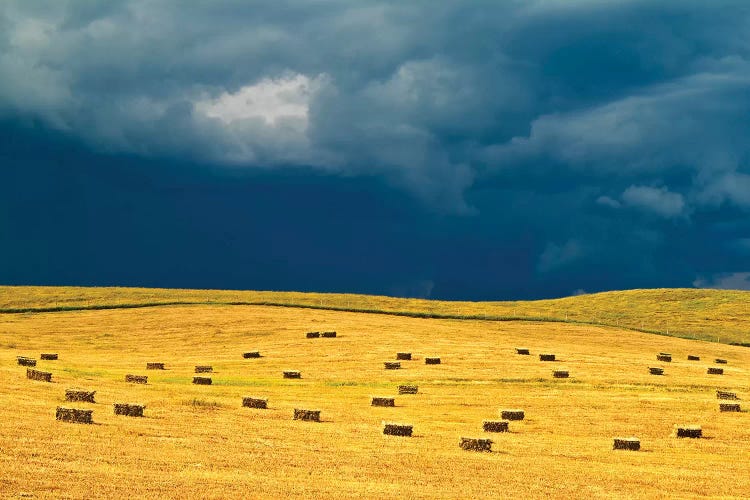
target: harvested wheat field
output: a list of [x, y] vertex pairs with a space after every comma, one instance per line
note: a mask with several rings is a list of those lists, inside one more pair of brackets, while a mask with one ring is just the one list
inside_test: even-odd
[[[89, 309], [0, 313], [0, 401], [7, 414], [0, 422], [0, 491], [7, 497], [162, 497], [185, 498], [303, 497], [314, 498], [349, 497], [470, 498], [521, 496], [543, 497], [750, 497], [750, 413], [718, 411], [717, 390], [734, 393], [741, 402], [750, 397], [750, 352], [748, 348], [581, 323], [425, 318], [283, 306], [196, 304], [107, 309], [105, 298], [93, 302], [71, 290], [71, 303], [86, 303]], [[35, 357], [48, 350], [59, 354], [59, 360], [38, 360], [36, 369], [52, 373], [52, 383], [26, 379], [26, 368], [17, 364], [17, 356]], [[497, 419], [505, 408], [523, 409], [524, 420], [510, 422], [509, 432], [483, 432], [483, 421]], [[57, 420], [57, 406], [94, 410], [91, 425]], [[491, 454], [460, 449], [461, 436], [492, 440]], [[659, 351], [673, 354], [668, 373], [656, 378], [648, 371]], [[129, 418], [113, 413], [113, 404], [121, 401], [145, 406], [143, 417]], [[127, 384], [125, 374], [140, 373], [156, 358], [167, 368], [148, 372], [148, 384]], [[384, 421], [413, 425], [412, 437], [383, 436]], [[96, 402], [65, 402], [67, 389], [79, 387], [96, 392]], [[613, 450], [613, 438], [630, 435], [640, 440], [640, 451]], [[193, 385], [195, 366], [211, 364], [212, 385]], [[674, 426], [702, 426], [702, 439], [675, 438]], [[383, 370], [383, 362], [403, 350], [413, 354], [398, 370]], [[320, 410], [320, 422], [293, 419], [297, 408]], [[715, 358], [727, 359], [722, 376], [707, 375], [707, 368]], [[336, 338], [310, 342], [306, 331], [335, 331]], [[243, 396], [267, 399], [267, 408], [243, 408]], [[395, 397], [395, 407], [371, 406], [372, 396]], [[564, 366], [574, 377], [556, 380], [551, 365]], [[2, 288], [3, 303], [12, 303], [16, 288]], [[540, 362], [537, 354], [554, 351], [557, 362]], [[399, 394], [398, 386], [418, 385], [418, 394]], [[302, 379], [283, 379], [284, 370], [301, 370]], [[24, 307], [34, 308], [33, 293], [23, 292]], [[440, 365], [425, 365], [424, 357], [440, 355]], [[527, 346], [532, 356], [517, 356], [517, 345]], [[255, 360], [242, 357], [250, 349], [264, 354]], [[740, 326], [735, 317], [733, 338], [739, 339]], [[688, 361], [688, 352], [708, 362]]]

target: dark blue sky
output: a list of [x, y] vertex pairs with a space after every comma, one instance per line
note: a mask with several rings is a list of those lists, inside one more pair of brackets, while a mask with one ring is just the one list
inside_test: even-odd
[[116, 285], [355, 292], [453, 299], [529, 299], [614, 289], [694, 286], [750, 289], [750, 1], [548, 0], [468, 2], [230, 1], [196, 2], [9, 0], [0, 4], [0, 284]]

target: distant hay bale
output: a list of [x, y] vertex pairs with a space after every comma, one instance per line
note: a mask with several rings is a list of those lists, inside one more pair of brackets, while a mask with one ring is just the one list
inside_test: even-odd
[[530, 352], [528, 348], [517, 348], [519, 347], [515, 348], [516, 352], [516, 354], [521, 355], [530, 355]]
[[650, 374], [655, 375], [663, 375], [664, 373], [664, 369], [659, 367], [649, 367], [649, 370]]
[[149, 370], [164, 370], [165, 368], [165, 364], [160, 362], [147, 362], [146, 365], [146, 369]]
[[473, 438], [461, 437], [459, 444], [460, 448], [467, 451], [490, 452], [492, 451], [491, 448], [493, 441], [489, 439], [481, 438]]
[[509, 432], [509, 422], [506, 420], [483, 420], [483, 430], [486, 432]]
[[401, 363], [399, 362], [384, 362], [384, 366], [386, 370], [393, 370], [400, 369], [401, 367]]
[[661, 353], [656, 356], [656, 358], [657, 360], [663, 362], [670, 362], [673, 360], [672, 359], [671, 355], [663, 353]]
[[125, 381], [130, 383], [147, 384], [147, 381], [148, 377], [146, 376], [128, 374], [126, 375], [125, 376]]
[[412, 425], [396, 423], [383, 423], [384, 426], [383, 431], [383, 435], [390, 435], [394, 436], [411, 437], [412, 435], [413, 429]]
[[715, 367], [708, 367], [707, 370], [707, 374], [710, 374], [723, 375], [723, 368]]
[[398, 352], [396, 355], [396, 360], [411, 360], [412, 358], [412, 353], [408, 352]]
[[244, 352], [243, 354], [243, 358], [246, 359], [256, 358], [260, 358], [261, 356], [259, 351], [250, 351], [248, 352]]
[[260, 409], [267, 409], [267, 399], [246, 396], [242, 398], [242, 406], [244, 407]]
[[739, 399], [736, 394], [737, 393], [718, 390], [716, 390], [716, 393], [717, 399], [730, 400], [735, 400]]
[[191, 383], [198, 385], [212, 385], [212, 380], [210, 377], [206, 377], [194, 376], [193, 378], [193, 382]]
[[65, 394], [65, 400], [71, 402], [86, 402], [95, 403], [95, 395], [96, 391], [88, 391], [80, 389], [66, 389]]
[[525, 419], [525, 414], [524, 410], [516, 409], [505, 409], [500, 411], [501, 419], [511, 421], [517, 421]]
[[544, 361], [546, 362], [551, 361], [555, 361], [556, 359], [556, 354], [545, 353], [543, 354], [539, 354], [539, 357], [540, 361]]
[[439, 357], [425, 357], [425, 364], [432, 365], [441, 364], [441, 358]]
[[319, 338], [320, 336], [320, 332], [307, 332], [306, 334], [306, 338]]
[[740, 404], [724, 403], [720, 403], [719, 406], [720, 412], [739, 412], [741, 411]]
[[213, 371], [213, 367], [209, 365], [196, 365], [194, 371], [196, 373], [212, 373]]
[[301, 377], [301, 372], [296, 370], [285, 370], [287, 371], [283, 371], [283, 378], [290, 379], [300, 379]]
[[23, 366], [32, 367], [36, 366], [37, 361], [35, 359], [27, 357], [21, 356], [17, 356], [17, 364]]
[[321, 337], [326, 338], [336, 338], [337, 336], [337, 332], [335, 331], [327, 331], [321, 333]]
[[296, 420], [311, 421], [320, 422], [320, 416], [321, 410], [317, 410], [297, 409], [295, 407], [294, 412], [293, 419]]
[[566, 370], [553, 370], [553, 377], [556, 378], [568, 378], [570, 373]]
[[92, 417], [93, 410], [61, 407], [56, 407], [56, 420], [67, 422], [93, 424]]
[[629, 450], [636, 451], [640, 450], [641, 445], [639, 439], [634, 437], [628, 437], [624, 438], [614, 438], [613, 446], [613, 450]]
[[700, 359], [700, 357], [695, 355], [688, 355], [687, 358], [688, 360], [693, 361], [699, 361]]
[[674, 436], [680, 438], [702, 438], [702, 430], [701, 426], [693, 425], [688, 426], [680, 425], [675, 425], [675, 431]]
[[725, 359], [720, 358], [716, 358], [715, 361], [716, 364], [727, 364], [727, 360]]
[[398, 388], [398, 393], [401, 394], [417, 394], [418, 392], [418, 386], [414, 385], [399, 385]]
[[27, 374], [26, 372], [27, 379], [34, 380], [38, 381], [51, 382], [52, 373], [48, 372], [41, 371], [29, 368], [27, 368]]
[[40, 359], [43, 360], [58, 360], [58, 354], [56, 353], [41, 353], [40, 355]]
[[395, 407], [395, 398], [391, 397], [372, 397], [371, 402], [371, 406], [390, 407]]
[[135, 417], [143, 417], [143, 414], [145, 406], [144, 405], [129, 403], [113, 403], [114, 415], [121, 415]]

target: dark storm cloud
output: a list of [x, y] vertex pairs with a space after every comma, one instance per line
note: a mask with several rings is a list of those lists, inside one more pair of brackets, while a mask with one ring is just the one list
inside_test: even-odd
[[[492, 297], [492, 285], [472, 289], [481, 280], [505, 282], [500, 293], [536, 296], [615, 288], [740, 282], [724, 277], [747, 272], [750, 198], [750, 5], [745, 1], [544, 0], [483, 2], [215, 1], [16, 1], [0, 4], [0, 117], [15, 123], [36, 123], [102, 154], [125, 154], [166, 175], [201, 175], [218, 167], [227, 175], [277, 176], [275, 190], [285, 175], [326, 175], [329, 182], [368, 185], [383, 198], [420, 201], [398, 216], [430, 230], [398, 233], [413, 243], [397, 245], [404, 260], [384, 259], [381, 266], [395, 265], [390, 278], [370, 277], [371, 291], [425, 295]], [[86, 177], [112, 176], [101, 189], [114, 189], [111, 179], [143, 174], [143, 167], [119, 167], [114, 171], [97, 155], [97, 165], [85, 167]], [[399, 238], [382, 224], [372, 236], [385, 242], [383, 248], [361, 249], [382, 259]], [[225, 209], [229, 233], [239, 232], [243, 213]], [[2, 170], [27, 168], [18, 153]], [[153, 192], [153, 211], [170, 211]], [[66, 165], [57, 175], [76, 175], [77, 166]], [[324, 289], [352, 287], [312, 280]], [[448, 270], [450, 260], [476, 263]], [[66, 188], [84, 192], [95, 188], [85, 183]], [[196, 193], [191, 206], [210, 202]], [[278, 210], [271, 199], [260, 211]], [[303, 256], [288, 256], [302, 268]]]

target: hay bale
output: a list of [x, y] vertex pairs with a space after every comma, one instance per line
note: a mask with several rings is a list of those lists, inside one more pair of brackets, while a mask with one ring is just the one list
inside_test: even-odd
[[36, 366], [37, 361], [35, 359], [22, 356], [17, 356], [17, 364], [21, 366], [33, 367]]
[[716, 358], [715, 361], [716, 364], [727, 364], [727, 360], [725, 359], [720, 358]]
[[493, 441], [489, 439], [479, 438], [473, 438], [461, 437], [459, 445], [461, 449], [469, 451], [487, 452], [491, 452], [491, 446]]
[[95, 403], [95, 395], [96, 391], [88, 391], [80, 389], [66, 389], [65, 394], [65, 400], [71, 402], [86, 402]]
[[688, 355], [687, 358], [688, 360], [693, 361], [699, 361], [700, 359], [700, 357], [695, 355]]
[[396, 360], [411, 360], [413, 355], [409, 352], [398, 352], [396, 355]]
[[195, 374], [196, 373], [212, 373], [213, 371], [213, 367], [209, 365], [196, 365], [194, 369]]
[[639, 439], [634, 437], [628, 437], [624, 438], [614, 438], [613, 446], [613, 450], [629, 450], [636, 451], [640, 450], [641, 445]]
[[568, 378], [570, 373], [566, 370], [553, 370], [553, 377], [556, 378]]
[[244, 407], [262, 409], [267, 409], [267, 399], [264, 399], [255, 397], [251, 397], [247, 396], [242, 398], [242, 406]]
[[736, 393], [718, 390], [716, 390], [716, 393], [717, 399], [730, 400], [735, 400], [739, 399], [736, 394]]
[[509, 422], [505, 420], [483, 420], [483, 430], [486, 432], [509, 432]]
[[659, 367], [649, 367], [649, 373], [653, 375], [663, 375], [664, 373], [664, 369]]
[[307, 332], [306, 334], [306, 338], [319, 338], [320, 336], [320, 332]]
[[27, 379], [34, 380], [38, 381], [51, 382], [52, 373], [48, 372], [41, 371], [29, 368], [27, 368], [27, 374], [26, 372]]
[[679, 425], [675, 425], [675, 437], [682, 438], [702, 438], [702, 430], [701, 426], [693, 425], [689, 426]]
[[130, 383], [147, 384], [147, 381], [148, 377], [146, 376], [134, 375], [130, 374], [126, 374], [125, 377], [125, 381]]
[[93, 410], [61, 407], [56, 407], [56, 420], [68, 422], [78, 423], [93, 424], [92, 417]]
[[411, 437], [413, 430], [413, 426], [411, 425], [395, 423], [384, 423], [383, 434], [386, 435], [398, 436], [407, 437]]
[[160, 362], [147, 362], [146, 365], [146, 369], [149, 370], [164, 370], [165, 368], [165, 364]]
[[145, 407], [144, 405], [128, 403], [113, 403], [114, 415], [121, 415], [135, 417], [143, 417], [143, 414]]
[[287, 371], [283, 371], [283, 378], [288, 379], [300, 379], [301, 377], [301, 373], [300, 371], [292, 370], [285, 370]]
[[726, 403], [721, 403], [720, 402], [719, 407], [720, 412], [739, 412], [741, 411], [740, 404]]
[[515, 348], [516, 352], [516, 354], [521, 355], [530, 355], [530, 352], [528, 348], [517, 348], [519, 347]]
[[212, 379], [209, 377], [204, 377], [194, 376], [193, 378], [193, 382], [191, 383], [198, 385], [212, 385]]
[[311, 421], [320, 422], [320, 416], [321, 410], [317, 410], [297, 409], [295, 407], [294, 412], [293, 419], [296, 420]]
[[710, 374], [723, 375], [723, 368], [715, 367], [708, 367], [707, 370], [707, 374]]
[[243, 354], [243, 359], [260, 358], [261, 356], [259, 352], [259, 351], [250, 351], [248, 352], [244, 352]]
[[40, 359], [43, 360], [58, 360], [58, 354], [56, 353], [41, 353], [40, 355]]
[[414, 385], [399, 385], [398, 388], [398, 393], [401, 394], [417, 394], [418, 392], [418, 386]]
[[386, 370], [393, 370], [400, 369], [401, 367], [401, 363], [399, 362], [384, 362], [384, 366]]
[[525, 414], [524, 410], [516, 409], [505, 409], [500, 411], [501, 419], [511, 421], [516, 421], [525, 419]]
[[321, 337], [326, 338], [336, 338], [337, 336], [337, 332], [335, 331], [326, 331], [328, 332], [323, 332], [321, 333]]
[[371, 406], [390, 407], [395, 407], [395, 398], [391, 397], [372, 397], [371, 402]]
[[657, 360], [663, 362], [670, 362], [673, 360], [672, 359], [671, 355], [663, 353], [659, 354], [656, 357]]
[[425, 364], [432, 365], [441, 364], [441, 358], [439, 357], [425, 357]]
[[546, 361], [544, 362], [553, 361], [557, 360], [555, 354], [545, 353], [543, 354], [539, 354], [539, 357], [540, 361]]

